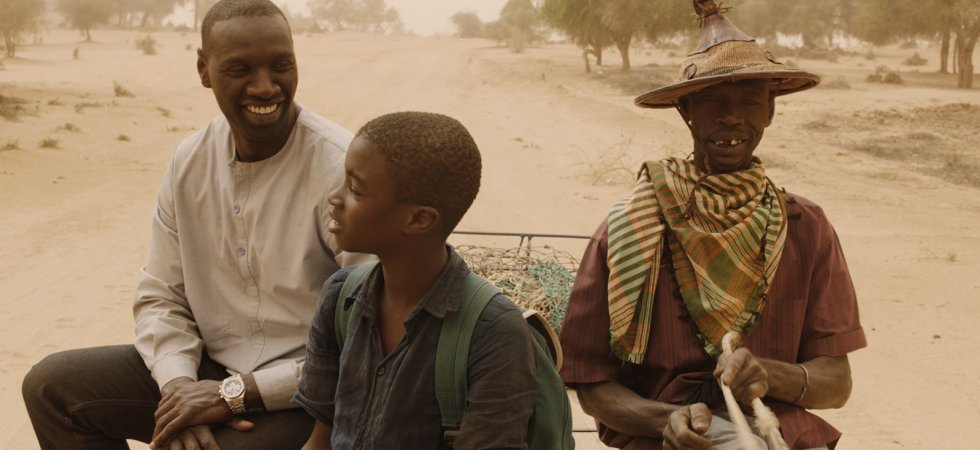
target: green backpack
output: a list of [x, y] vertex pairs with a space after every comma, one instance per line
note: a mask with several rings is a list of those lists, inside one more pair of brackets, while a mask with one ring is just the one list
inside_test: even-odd
[[[437, 400], [439, 405], [445, 441], [450, 447], [460, 427], [467, 396], [467, 363], [471, 337], [477, 321], [483, 310], [493, 297], [500, 292], [491, 282], [471, 272], [465, 280], [460, 310], [445, 317], [437, 347], [435, 380]], [[571, 427], [572, 423], [571, 409], [565, 386], [559, 375], [556, 365], [560, 366], [561, 352], [556, 336], [547, 323], [537, 312], [530, 310], [523, 313], [534, 340], [538, 363], [536, 377], [538, 388], [534, 410], [528, 425], [527, 443], [530, 450], [557, 450], [574, 449]], [[357, 266], [343, 283], [337, 303], [335, 317], [335, 326], [337, 341], [341, 347], [348, 334], [353, 307], [346, 307], [344, 301], [377, 263], [373, 262]]]

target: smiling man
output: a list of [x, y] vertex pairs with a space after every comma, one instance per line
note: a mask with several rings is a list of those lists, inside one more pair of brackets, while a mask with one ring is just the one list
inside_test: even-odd
[[[638, 107], [677, 109], [691, 134], [693, 150], [689, 158], [670, 158], [643, 164], [632, 195], [614, 206], [590, 242], [578, 271], [560, 336], [565, 358], [561, 373], [567, 385], [576, 389], [584, 410], [598, 420], [601, 440], [614, 447], [630, 449], [743, 449], [724, 407], [718, 380], [730, 386], [737, 400], [745, 406], [762, 397], [779, 419], [783, 438], [790, 448], [833, 449], [842, 433], [806, 410], [843, 407], [852, 389], [848, 353], [867, 345], [859, 320], [855, 292], [836, 233], [818, 205], [774, 186], [754, 153], [774, 116], [775, 97], [814, 87], [820, 81], [816, 75], [784, 66], [725, 18], [713, 0], [694, 1], [703, 29], [701, 42], [684, 62], [679, 81], [636, 98]], [[722, 355], [721, 340], [730, 331], [742, 336], [743, 346], [730, 355]], [[767, 443], [756, 436], [760, 449]]]
[[25, 401], [42, 449], [126, 449], [126, 438], [149, 442], [152, 448], [183, 449], [211, 448], [242, 449], [300, 448], [312, 429], [314, 419], [290, 402], [301, 372], [309, 326], [320, 289], [326, 279], [340, 267], [364, 258], [341, 252], [326, 229], [329, 218], [328, 194], [342, 184], [345, 152], [353, 136], [347, 130], [304, 109], [294, 102], [299, 75], [290, 29], [281, 11], [268, 0], [221, 0], [207, 13], [202, 26], [202, 47], [198, 52], [197, 69], [203, 86], [212, 90], [222, 115], [179, 144], [164, 174], [152, 227], [149, 260], [141, 271], [135, 299], [136, 344], [67, 351], [49, 356], [34, 367], [22, 384]]

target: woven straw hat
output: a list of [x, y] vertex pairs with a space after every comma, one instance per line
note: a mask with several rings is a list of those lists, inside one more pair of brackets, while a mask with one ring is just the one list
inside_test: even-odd
[[719, 83], [751, 79], [771, 79], [773, 91], [777, 96], [802, 91], [816, 86], [820, 81], [820, 76], [779, 63], [775, 57], [734, 25], [712, 0], [694, 0], [694, 7], [702, 23], [702, 32], [699, 44], [683, 62], [678, 80], [673, 84], [656, 89], [639, 96], [635, 100], [636, 106], [648, 108], [674, 108], [682, 97]]

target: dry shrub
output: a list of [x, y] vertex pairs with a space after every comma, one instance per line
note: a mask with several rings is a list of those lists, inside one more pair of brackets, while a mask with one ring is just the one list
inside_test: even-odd
[[144, 55], [157, 55], [156, 46], [157, 42], [149, 34], [144, 38], [135, 40], [135, 44], [136, 48], [142, 51]]
[[57, 139], [47, 138], [40, 142], [39, 147], [42, 148], [55, 149], [59, 148], [60, 143]]
[[117, 81], [113, 81], [114, 93], [116, 97], [127, 97], [131, 98], [136, 96], [120, 83]]
[[25, 105], [28, 103], [26, 100], [15, 97], [0, 95], [0, 117], [10, 121], [18, 121], [21, 116], [28, 113], [28, 111]]
[[117, 139], [118, 141], [127, 142], [131, 141], [130, 137], [124, 134], [121, 134], [117, 136]]
[[904, 81], [901, 75], [896, 71], [894, 71], [884, 65], [879, 65], [876, 69], [874, 73], [868, 75], [866, 79], [869, 82], [892, 84], [903, 84]]
[[928, 64], [928, 60], [920, 56], [918, 52], [915, 52], [913, 55], [904, 61], [904, 64], [910, 66], [924, 66]]
[[844, 116], [828, 115], [817, 121], [805, 124], [803, 128], [815, 131], [836, 131], [830, 138], [837, 139], [840, 146], [876, 157], [890, 160], [914, 162], [908, 167], [914, 167], [923, 172], [959, 184], [980, 187], [980, 155], [970, 149], [980, 148], [980, 134], [976, 133], [976, 124], [980, 123], [980, 105], [961, 103], [952, 103], [936, 106], [903, 109], [871, 110], [860, 111]]
[[835, 89], [846, 90], [850, 89], [850, 85], [845, 77], [841, 75], [831, 80], [822, 83], [818, 86], [825, 88], [830, 89]]
[[633, 136], [622, 136], [622, 139], [584, 163], [584, 175], [592, 185], [628, 185], [635, 180], [635, 169], [631, 167], [629, 152], [632, 144]]
[[77, 113], [84, 113], [86, 108], [100, 108], [106, 106], [104, 103], [94, 102], [81, 102], [74, 105], [75, 109]]
[[11, 140], [6, 142], [3, 146], [0, 146], [0, 151], [20, 150], [18, 149], [20, 149], [18, 140]]

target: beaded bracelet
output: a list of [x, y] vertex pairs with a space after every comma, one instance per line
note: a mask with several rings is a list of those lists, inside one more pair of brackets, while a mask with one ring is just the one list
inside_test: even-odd
[[809, 383], [809, 374], [807, 368], [801, 364], [796, 364], [803, 370], [804, 376], [804, 383], [801, 392], [799, 396], [794, 402], [795, 404], [799, 404], [803, 399], [807, 391]]

